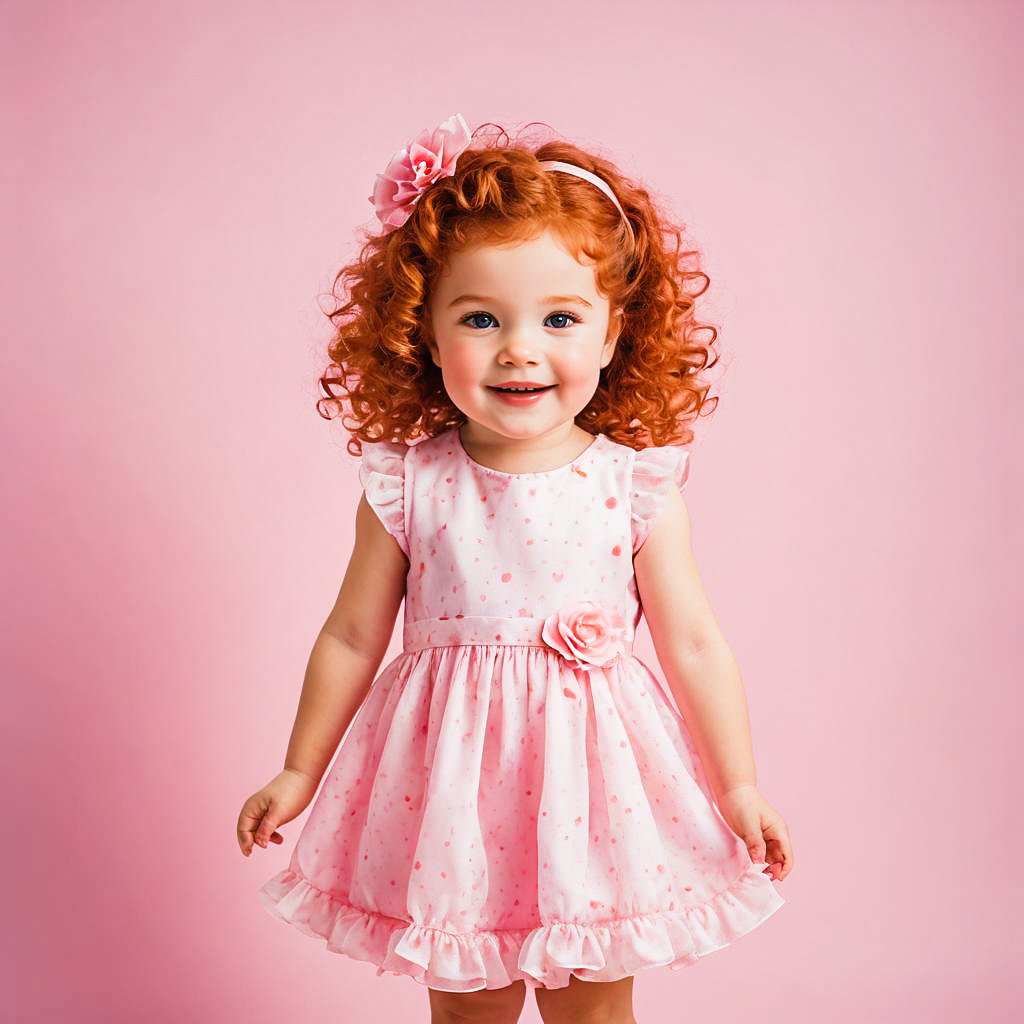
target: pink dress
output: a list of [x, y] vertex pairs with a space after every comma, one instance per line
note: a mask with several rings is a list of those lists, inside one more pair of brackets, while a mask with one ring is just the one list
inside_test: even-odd
[[641, 609], [631, 559], [659, 516], [668, 487], [686, 484], [690, 454], [674, 446], [631, 449], [600, 434], [573, 463], [547, 472], [514, 474], [484, 467], [469, 458], [454, 428], [418, 444], [364, 443], [359, 475], [369, 504], [409, 558], [401, 653], [380, 672], [345, 734], [289, 861], [258, 893], [266, 909], [338, 952], [442, 991], [496, 989], [521, 979], [530, 987], [565, 988], [571, 975], [586, 981], [614, 981], [650, 967], [686, 967], [751, 930], [784, 904], [773, 883], [721, 817], [686, 725], [657, 677], [631, 651]]

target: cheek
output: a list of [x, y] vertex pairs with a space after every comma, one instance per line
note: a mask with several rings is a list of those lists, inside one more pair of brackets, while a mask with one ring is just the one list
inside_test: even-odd
[[451, 384], [466, 387], [474, 386], [480, 383], [484, 369], [479, 353], [465, 346], [454, 345], [442, 354], [442, 365], [445, 377]]
[[560, 380], [568, 386], [591, 387], [600, 374], [600, 349], [590, 344], [566, 348], [557, 360], [553, 360], [553, 364]]

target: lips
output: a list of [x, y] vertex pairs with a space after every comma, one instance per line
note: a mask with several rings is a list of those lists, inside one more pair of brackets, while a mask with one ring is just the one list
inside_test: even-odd
[[504, 393], [521, 393], [525, 394], [548, 390], [556, 385], [524, 385], [487, 386], [493, 390], [500, 391]]

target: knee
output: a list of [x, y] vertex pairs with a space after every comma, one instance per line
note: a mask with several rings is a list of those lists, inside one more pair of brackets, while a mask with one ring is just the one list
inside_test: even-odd
[[543, 1024], [637, 1024], [631, 1007], [619, 1007], [609, 1004], [579, 1008], [562, 1005], [542, 1008], [538, 1007]]
[[632, 976], [608, 983], [584, 982], [573, 976], [568, 986], [560, 989], [535, 989], [535, 996], [540, 1014], [544, 1024], [636, 1024], [632, 1008]]
[[548, 1006], [543, 1009], [538, 1007], [543, 1024], [637, 1024], [631, 1008], [622, 1008], [608, 1004], [604, 1005], [592, 1006], [585, 1009], [561, 1005], [556, 1007]]
[[470, 992], [450, 992], [428, 989], [431, 1017], [431, 1024], [515, 1024], [518, 1020], [525, 1001], [526, 987], [524, 981], [517, 981], [511, 985], [498, 989], [486, 989]]

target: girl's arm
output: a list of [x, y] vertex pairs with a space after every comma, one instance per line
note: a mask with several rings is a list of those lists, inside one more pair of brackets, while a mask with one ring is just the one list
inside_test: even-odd
[[351, 721], [368, 692], [388, 646], [404, 595], [408, 562], [402, 550], [371, 509], [363, 493], [357, 506], [354, 548], [337, 599], [318, 636], [309, 659], [296, 717], [286, 755], [285, 769], [307, 776], [317, 785]]
[[717, 622], [704, 589], [692, 551], [689, 517], [682, 495], [676, 487], [669, 487], [663, 510], [633, 559], [638, 591], [659, 661], [685, 720], [697, 726], [691, 731], [717, 802], [730, 791], [742, 786], [756, 786], [756, 774], [745, 694], [738, 666]]

